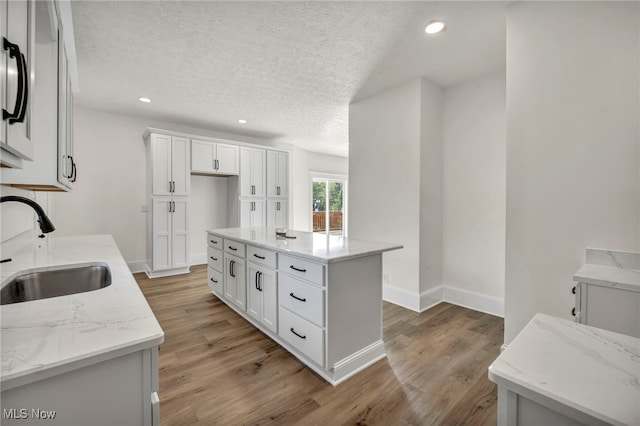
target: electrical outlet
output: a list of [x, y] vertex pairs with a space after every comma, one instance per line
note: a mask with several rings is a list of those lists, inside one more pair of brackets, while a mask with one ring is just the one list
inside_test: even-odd
[[383, 284], [389, 284], [389, 275], [387, 274], [383, 274]]
[[142, 205], [141, 208], [141, 210], [139, 211], [144, 212], [148, 212], [148, 210], [147, 205]]

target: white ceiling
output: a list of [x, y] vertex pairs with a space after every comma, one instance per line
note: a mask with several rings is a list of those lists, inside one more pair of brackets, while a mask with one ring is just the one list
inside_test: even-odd
[[[444, 87], [456, 84], [505, 67], [505, 2], [332, 2], [327, 2], [111, 1], [74, 1], [72, 5], [80, 84], [77, 105], [158, 119], [186, 125], [290, 143], [312, 151], [341, 155], [348, 155], [348, 103], [422, 75]], [[446, 19], [448, 31], [432, 37], [424, 35], [424, 24], [435, 18]], [[136, 100], [142, 95], [151, 98], [153, 103], [143, 104]], [[239, 124], [237, 119], [246, 119], [248, 124]]]

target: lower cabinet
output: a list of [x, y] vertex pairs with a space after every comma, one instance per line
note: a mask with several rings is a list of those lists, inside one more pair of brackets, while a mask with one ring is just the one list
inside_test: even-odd
[[243, 311], [246, 311], [246, 285], [245, 264], [245, 260], [233, 255], [225, 253], [224, 256], [225, 263], [224, 270], [224, 297], [233, 303]]
[[266, 221], [267, 223], [267, 227], [284, 228], [288, 228], [288, 202], [285, 200], [267, 200], [267, 216]]
[[247, 313], [275, 333], [277, 333], [277, 283], [276, 272], [269, 268], [248, 262], [247, 269], [247, 277], [248, 281], [247, 288]]
[[3, 389], [1, 394], [3, 411], [2, 424], [6, 426], [13, 425], [39, 424], [72, 426], [89, 425], [159, 425], [158, 370], [158, 347], [153, 347], [75, 369], [28, 384], [7, 390]]
[[149, 276], [153, 277], [165, 275], [170, 275], [174, 272], [179, 273], [188, 272], [189, 266], [189, 241], [188, 237], [189, 201], [187, 197], [154, 197], [152, 204], [152, 236], [148, 256], [152, 259], [147, 272]]
[[266, 220], [266, 200], [261, 199], [248, 200], [244, 199], [240, 201], [240, 226], [246, 228], [256, 228], [265, 226]]

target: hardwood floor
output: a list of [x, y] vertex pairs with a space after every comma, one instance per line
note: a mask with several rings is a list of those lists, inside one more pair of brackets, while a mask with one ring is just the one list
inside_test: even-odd
[[206, 266], [198, 266], [187, 275], [150, 280], [143, 273], [134, 275], [165, 332], [165, 341], [160, 348], [160, 401], [162, 425], [269, 424], [335, 425], [340, 424], [365, 425], [496, 425], [496, 386], [487, 378], [487, 368], [498, 355], [503, 338], [503, 322], [500, 318], [444, 303], [419, 314], [388, 303], [384, 304], [384, 341], [388, 357], [335, 387], [330, 385], [211, 294], [206, 284]]

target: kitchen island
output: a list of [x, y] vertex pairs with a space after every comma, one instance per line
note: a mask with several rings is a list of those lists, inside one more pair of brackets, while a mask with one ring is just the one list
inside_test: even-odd
[[286, 236], [277, 236], [275, 228], [226, 228], [208, 231], [208, 282], [212, 293], [295, 356], [330, 383], [337, 384], [386, 356], [382, 339], [382, 252], [403, 248], [402, 245], [346, 239], [341, 236], [295, 231], [288, 231]]
[[0, 307], [1, 329], [1, 395], [3, 410], [2, 424], [27, 424], [46, 419], [46, 424], [75, 425], [112, 425], [116, 424], [145, 425], [159, 424], [158, 377], [158, 346], [165, 338], [162, 330], [111, 236], [91, 236], [38, 239], [11, 256], [11, 261], [1, 264], [1, 278], [4, 286], [15, 275], [32, 270], [54, 269], [64, 266], [92, 263], [107, 264], [111, 274], [111, 284], [101, 289], [58, 297], [4, 305]]

